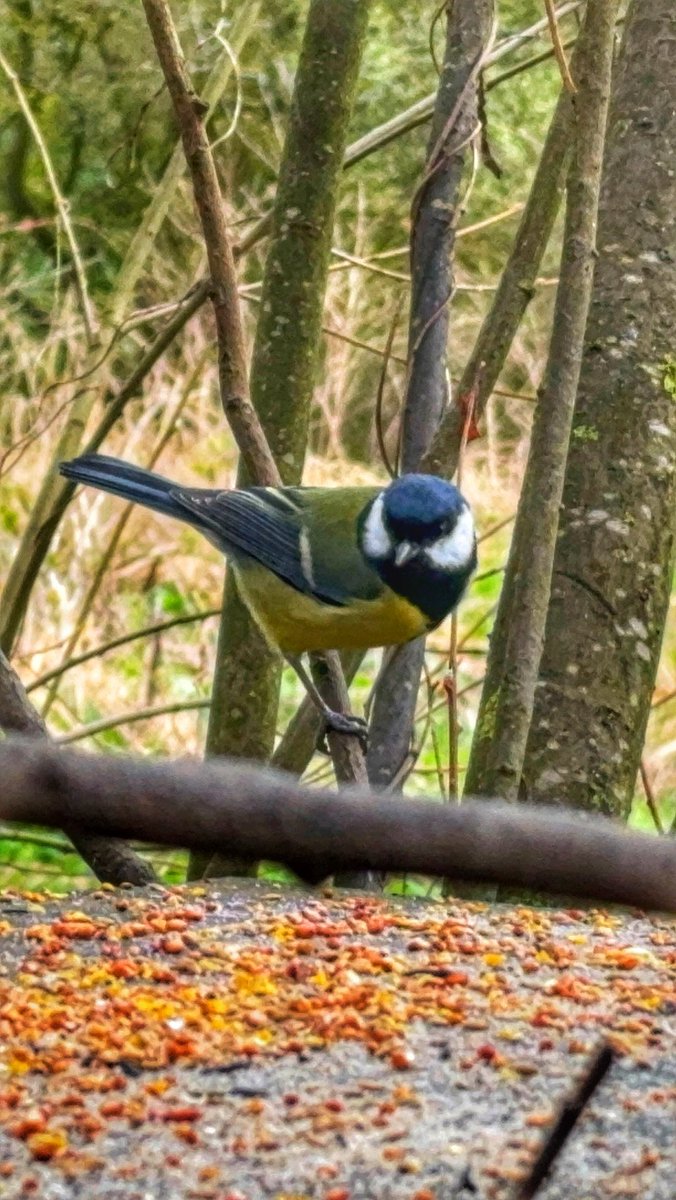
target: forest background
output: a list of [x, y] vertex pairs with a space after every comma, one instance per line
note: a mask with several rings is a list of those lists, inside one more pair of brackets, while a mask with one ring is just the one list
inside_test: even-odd
[[[0, 579], [6, 578], [61, 432], [94, 387], [92, 361], [72, 269], [72, 252], [35, 133], [39, 132], [69, 215], [88, 295], [115, 335], [101, 353], [110, 397], [125, 386], [180, 300], [205, 273], [205, 255], [175, 128], [140, 6], [8, 0], [0, 96]], [[203, 753], [222, 586], [222, 559], [196, 532], [88, 491], [71, 504], [56, 532], [30, 597], [12, 660], [57, 741], [148, 756]], [[422, 5], [415, 21], [403, 20], [400, 0], [378, 0], [372, 9], [348, 140], [356, 152], [342, 174], [304, 481], [325, 485], [385, 481], [381, 444], [393, 455], [405, 388], [410, 206], [421, 176], [429, 127], [419, 123], [369, 152], [370, 133], [436, 90], [444, 37], [437, 4]], [[532, 415], [547, 353], [561, 248], [561, 216], [540, 267], [535, 290], [481, 424], [481, 434], [464, 452], [462, 485], [473, 506], [481, 536], [479, 573], [460, 612], [454, 636], [446, 623], [428, 641], [407, 792], [445, 795], [456, 769], [461, 782], [475, 726], [486, 655], [527, 454]], [[254, 243], [240, 259], [241, 296], [250, 340], [255, 328], [266, 241], [251, 238], [273, 199], [306, 9], [298, 2], [220, 4], [201, 1], [175, 7], [174, 15], [198, 90], [216, 89], [208, 128], [237, 239]], [[540, 0], [501, 0], [493, 63], [484, 71], [487, 142], [499, 173], [476, 162], [464, 172], [449, 360], [452, 378], [461, 375], [509, 252], [561, 85]], [[212, 315], [203, 305], [159, 357], [106, 439], [105, 449], [197, 486], [229, 485], [236, 478], [237, 450], [218, 403], [218, 368]], [[676, 636], [673, 595], [631, 821], [654, 829], [645, 790], [667, 829], [676, 812]], [[0, 884], [60, 890], [92, 881], [65, 838], [41, 830], [5, 831], [0, 844]], [[448, 701], [443, 685], [452, 635], [457, 647], [458, 742], [449, 746]], [[361, 665], [350, 692], [360, 712], [373, 684], [380, 655], [373, 653]], [[150, 849], [149, 858], [168, 882], [183, 879], [185, 855]], [[296, 679], [284, 672], [279, 719], [281, 733], [301, 700]], [[568, 4], [558, 22], [565, 44], [576, 37], [581, 6]], [[331, 781], [332, 764], [316, 755], [304, 774], [309, 782]], [[152, 631], [98, 653], [99, 649], [140, 629]], [[11, 75], [15, 70], [32, 122], [26, 119]]]

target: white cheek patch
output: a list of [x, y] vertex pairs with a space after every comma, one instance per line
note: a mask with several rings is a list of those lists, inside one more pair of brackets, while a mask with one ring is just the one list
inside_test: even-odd
[[435, 568], [448, 571], [466, 567], [470, 561], [474, 552], [475, 542], [475, 532], [473, 519], [469, 508], [465, 507], [461, 513], [454, 528], [451, 532], [425, 548], [424, 555]]
[[363, 526], [362, 535], [362, 546], [365, 553], [369, 558], [384, 559], [391, 555], [393, 548], [393, 541], [385, 525], [383, 513], [384, 507], [384, 497], [381, 492], [372, 505]]

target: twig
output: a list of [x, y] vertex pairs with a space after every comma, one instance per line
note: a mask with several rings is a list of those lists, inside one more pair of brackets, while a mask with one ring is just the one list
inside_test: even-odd
[[145, 720], [162, 715], [209, 708], [211, 702], [209, 698], [202, 698], [197, 700], [166, 703], [154, 706], [150, 706], [100, 719], [82, 727], [61, 735], [56, 735], [53, 740], [58, 745], [70, 744], [118, 727]]
[[561, 38], [556, 11], [553, 0], [544, 0], [554, 52], [560, 71], [564, 87], [570, 94], [574, 94], [577, 90], [573, 79], [571, 75], [569, 66]]
[[82, 311], [82, 317], [88, 343], [93, 342], [97, 332], [97, 318], [89, 294], [86, 274], [81, 255], [70, 217], [68, 202], [61, 191], [48, 148], [18, 76], [9, 62], [0, 50], [0, 65], [11, 84], [24, 117], [29, 127], [42, 161], [71, 253], [76, 284]]
[[614, 1062], [615, 1054], [610, 1043], [604, 1041], [593, 1054], [588, 1063], [583, 1077], [569, 1098], [563, 1103], [557, 1119], [548, 1134], [530, 1170], [527, 1178], [517, 1189], [516, 1200], [532, 1200], [549, 1173], [552, 1165], [563, 1149], [575, 1126]]
[[342, 269], [343, 263], [347, 266], [356, 265], [374, 274], [408, 283], [410, 281], [410, 277], [407, 273], [394, 271], [374, 265], [374, 261], [362, 258], [337, 248], [332, 248], [331, 252], [333, 256], [343, 261], [333, 266], [332, 271]]
[[25, 689], [28, 694], [50, 682], [55, 678], [92, 659], [100, 657], [111, 650], [130, 643], [136, 640], [161, 634], [175, 627], [201, 621], [221, 615], [221, 608], [216, 607], [171, 618], [113, 638], [71, 658], [39, 676], [28, 684]]
[[[447, 672], [443, 682], [448, 705], [448, 725], [449, 747], [448, 772], [448, 793], [449, 799], [459, 800], [458, 773], [458, 746], [459, 734], [457, 694], [458, 672], [458, 611], [454, 611], [451, 618], [451, 625]], [[458, 458], [457, 477], [457, 487], [462, 490], [463, 473], [465, 453], [474, 420], [476, 393], [472, 393], [466, 398], [465, 419]]]
[[653, 788], [647, 770], [644, 758], [640, 759], [640, 774], [647, 805], [657, 831], [661, 835], [665, 834], [665, 830], [660, 817]]
[[383, 425], [383, 400], [388, 364], [392, 355], [392, 347], [401, 311], [403, 297], [401, 292], [396, 303], [389, 329], [383, 353], [383, 359], [377, 387], [374, 419], [377, 442], [383, 464], [391, 479], [395, 478], [395, 467], [391, 462], [385, 443]]
[[652, 703], [651, 708], [654, 710], [659, 708], [675, 699], [676, 699], [676, 689], [669, 692]]
[[212, 297], [219, 351], [219, 381], [222, 405], [242, 455], [256, 483], [274, 486], [280, 484], [280, 477], [257, 415], [250, 400], [244, 334], [240, 311], [236, 271], [216, 169], [204, 126], [205, 108], [192, 86], [167, 0], [143, 0], [146, 17], [173, 104], [193, 185], [193, 192], [203, 231], [213, 291]]

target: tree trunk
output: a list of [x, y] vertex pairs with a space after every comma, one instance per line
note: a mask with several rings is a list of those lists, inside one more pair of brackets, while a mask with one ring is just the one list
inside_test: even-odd
[[[409, 327], [408, 376], [403, 420], [401, 468], [405, 473], [417, 470], [439, 424], [447, 399], [447, 349], [453, 281], [453, 256], [460, 187], [469, 143], [476, 136], [478, 80], [493, 17], [493, 0], [460, 0], [448, 5], [446, 46], [423, 177], [412, 206], [411, 252], [412, 291]], [[385, 663], [374, 696], [368, 759], [369, 780], [375, 787], [385, 787], [398, 776], [409, 752], [425, 646], [424, 638], [397, 649]]]
[[497, 795], [510, 801], [517, 798], [531, 719], [543, 643], [566, 462], [592, 288], [597, 218], [605, 131], [609, 97], [617, 0], [599, 0], [588, 7], [576, 51], [576, 85], [572, 134], [572, 148], [560, 274], [547, 365], [534, 420], [528, 461], [492, 641], [466, 779], [466, 795]]
[[523, 776], [524, 791], [530, 798], [624, 816], [628, 815], [642, 748], [670, 594], [676, 505], [676, 359], [674, 355], [676, 297], [676, 12], [672, 0], [633, 0], [628, 11], [610, 118], [599, 219], [597, 267], [567, 469], [545, 643]]
[[[365, 37], [369, 5], [361, 0], [312, 0], [304, 35], [274, 209], [272, 238], [266, 263], [251, 374], [251, 394], [285, 484], [299, 483], [302, 475], [310, 411], [321, 338], [321, 324], [337, 196], [349, 121]], [[207, 745], [208, 753], [266, 760], [272, 752], [275, 735], [280, 671], [279, 658], [269, 650], [236, 591], [234, 583], [227, 580]], [[234, 865], [220, 858], [209, 870], [221, 874]], [[251, 481], [243, 468], [237, 480], [241, 486]], [[190, 870], [193, 877], [204, 864], [193, 862]]]

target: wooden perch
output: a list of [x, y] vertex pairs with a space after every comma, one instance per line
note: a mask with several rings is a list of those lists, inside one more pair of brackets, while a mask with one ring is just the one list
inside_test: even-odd
[[362, 790], [334, 792], [304, 789], [292, 776], [237, 762], [220, 761], [164, 763], [63, 751], [35, 739], [16, 739], [0, 744], [0, 818], [59, 827], [71, 823], [104, 835], [217, 851], [220, 846], [246, 859], [266, 859], [287, 863], [307, 881], [316, 882], [339, 870], [405, 871], [513, 886], [676, 912], [676, 842], [627, 831], [606, 820], [493, 802], [460, 806], [376, 796]]

